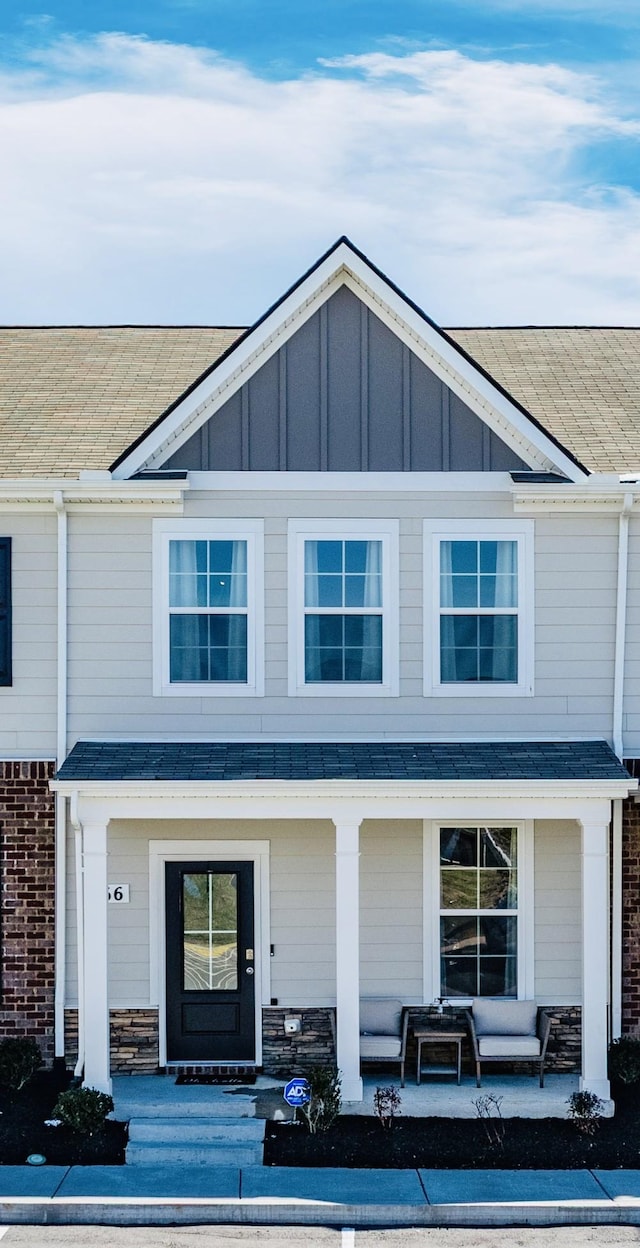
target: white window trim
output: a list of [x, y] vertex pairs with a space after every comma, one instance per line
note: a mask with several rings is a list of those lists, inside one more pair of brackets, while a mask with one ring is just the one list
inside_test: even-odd
[[[242, 519], [215, 520], [210, 519], [170, 520], [154, 520], [153, 530], [153, 696], [188, 697], [243, 697], [264, 695], [264, 525], [262, 520]], [[240, 684], [221, 682], [170, 683], [170, 671], [169, 634], [169, 544], [171, 540], [203, 540], [244, 540], [247, 544], [247, 682]]]
[[[534, 522], [530, 520], [436, 520], [424, 520], [424, 696], [468, 698], [534, 696]], [[518, 545], [518, 681], [513, 683], [443, 683], [440, 678], [440, 543], [445, 540], [485, 540], [516, 541]]]
[[[462, 826], [477, 827], [513, 827], [517, 829], [518, 838], [517, 979], [519, 1000], [535, 999], [534, 854], [534, 820], [480, 820], [466, 817], [461, 819], [425, 820], [423, 826], [423, 872], [424, 878], [423, 899], [423, 979], [424, 1002], [434, 1002], [441, 994], [440, 939], [440, 848], [439, 833], [441, 828]], [[471, 998], [450, 998], [455, 1005], [466, 1006], [471, 1005]]]
[[[289, 521], [288, 583], [289, 587], [289, 681], [288, 688], [289, 696], [332, 697], [397, 697], [399, 690], [399, 609], [398, 605], [399, 589], [398, 564], [399, 520], [331, 519], [295, 519]], [[304, 549], [306, 540], [321, 540], [332, 537], [347, 540], [376, 540], [382, 543], [382, 610], [383, 626], [382, 683], [305, 683], [304, 605]]]
[[262, 1008], [269, 1004], [271, 991], [270, 938], [270, 842], [264, 841], [190, 840], [149, 841], [150, 953], [150, 1005], [158, 1007], [159, 1023], [159, 1066], [166, 1066], [167, 1041], [166, 1036], [166, 936], [165, 863], [175, 861], [251, 861], [254, 865], [255, 1023], [256, 1065], [262, 1064]]

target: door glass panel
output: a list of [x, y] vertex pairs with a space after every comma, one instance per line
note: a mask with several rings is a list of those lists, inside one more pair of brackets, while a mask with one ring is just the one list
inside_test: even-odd
[[238, 990], [238, 954], [237, 873], [194, 872], [183, 875], [183, 978], [185, 991]]

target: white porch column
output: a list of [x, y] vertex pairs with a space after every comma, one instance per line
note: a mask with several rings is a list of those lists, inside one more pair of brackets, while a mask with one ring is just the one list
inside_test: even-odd
[[360, 981], [359, 954], [359, 833], [360, 821], [345, 821], [334, 819], [336, 831], [336, 982], [337, 1004], [337, 1064], [342, 1076], [342, 1096], [344, 1101], [361, 1101], [363, 1097], [363, 1086], [360, 1074], [359, 1013]]
[[107, 1093], [111, 1092], [109, 1034], [108, 972], [107, 947], [107, 823], [85, 823], [83, 829], [84, 903], [84, 997], [85, 1043], [84, 1085]]
[[610, 1097], [610, 1087], [607, 1075], [608, 951], [608, 823], [582, 820], [582, 1071], [580, 1083], [581, 1090], [588, 1090], [605, 1099]]

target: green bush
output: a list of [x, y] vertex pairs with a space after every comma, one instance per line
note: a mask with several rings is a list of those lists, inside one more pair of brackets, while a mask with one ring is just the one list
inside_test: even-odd
[[6, 1038], [0, 1041], [0, 1087], [14, 1091], [18, 1091], [31, 1080], [42, 1064], [42, 1056], [40, 1048], [34, 1038]]
[[329, 1129], [339, 1115], [342, 1103], [341, 1094], [341, 1075], [334, 1067], [318, 1066], [310, 1069], [306, 1076], [309, 1084], [310, 1096], [309, 1102], [301, 1108], [311, 1134]]
[[576, 1127], [582, 1134], [589, 1135], [594, 1134], [602, 1116], [604, 1108], [604, 1102], [594, 1093], [587, 1090], [575, 1092], [567, 1099], [568, 1108], [568, 1116], [573, 1122]]
[[623, 1036], [611, 1042], [608, 1055], [609, 1078], [614, 1081], [627, 1085], [640, 1083], [640, 1039], [632, 1036]]
[[63, 1123], [79, 1134], [91, 1136], [104, 1125], [107, 1114], [113, 1110], [113, 1101], [111, 1096], [92, 1088], [83, 1087], [69, 1090], [60, 1094], [53, 1111], [53, 1117], [60, 1119]]

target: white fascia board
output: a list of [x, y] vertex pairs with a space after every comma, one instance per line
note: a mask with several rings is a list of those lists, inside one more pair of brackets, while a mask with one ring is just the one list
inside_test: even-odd
[[114, 477], [125, 478], [137, 472], [143, 465], [152, 466], [176, 451], [221, 407], [340, 286], [346, 285], [512, 449], [535, 468], [561, 471], [572, 480], [584, 480], [588, 476], [538, 427], [389, 284], [343, 242], [262, 323], [231, 351], [209, 375], [114, 469]]
[[[120, 799], [134, 803], [141, 814], [141, 804], [159, 798], [166, 804], [211, 802], [227, 804], [236, 800], [265, 802], [282, 800], [311, 805], [319, 801], [347, 803], [351, 810], [354, 804], [373, 803], [373, 810], [380, 812], [386, 804], [431, 802], [435, 800], [452, 800], [472, 806], [482, 800], [509, 801], [516, 809], [521, 800], [552, 800], [557, 811], [560, 802], [564, 811], [583, 801], [608, 801], [617, 797], [626, 797], [638, 790], [638, 781], [631, 778], [616, 780], [550, 780], [392, 781], [310, 780], [300, 781], [278, 780], [224, 781], [97, 781], [51, 780], [50, 789], [70, 796], [74, 794], [82, 801], [116, 802]], [[215, 817], [227, 817], [226, 810]], [[296, 817], [303, 812], [299, 807]]]
[[115, 508], [128, 511], [144, 509], [182, 510], [184, 493], [190, 489], [188, 480], [167, 482], [157, 481], [119, 481], [110, 479], [80, 481], [69, 479], [19, 479], [0, 481], [0, 510], [5, 511], [32, 509], [44, 511], [55, 510], [54, 496], [61, 496], [64, 504], [69, 510], [111, 510]]
[[316, 493], [365, 493], [378, 494], [382, 492], [426, 494], [455, 493], [476, 494], [480, 492], [494, 494], [512, 494], [513, 483], [509, 472], [335, 472], [237, 471], [231, 472], [209, 471], [190, 471], [188, 478], [192, 492], [231, 493], [237, 495], [242, 492], [263, 494], [269, 492]]
[[631, 495], [631, 510], [635, 509], [638, 497], [633, 490], [606, 474], [595, 475], [587, 482], [545, 486], [516, 484], [511, 486], [515, 513], [526, 513], [565, 510], [577, 512], [588, 512], [595, 511], [616, 513], [629, 510], [628, 501]]

